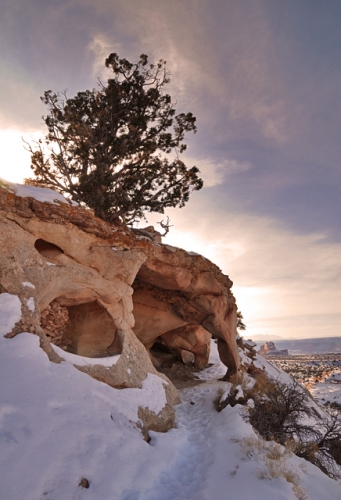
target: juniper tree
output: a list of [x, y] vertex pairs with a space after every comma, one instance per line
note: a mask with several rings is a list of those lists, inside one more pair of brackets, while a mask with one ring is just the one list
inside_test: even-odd
[[191, 191], [201, 189], [203, 183], [198, 175], [199, 171], [195, 166], [188, 168], [180, 158], [186, 147], [184, 140], [186, 132], [196, 132], [196, 119], [191, 112], [177, 114], [170, 95], [164, 91], [170, 80], [165, 61], [161, 60], [156, 64], [148, 64], [148, 58], [144, 53], [136, 64], [120, 58], [116, 53], [111, 53], [104, 63], [113, 74], [104, 85], [99, 79], [97, 89], [80, 91], [71, 99], [64, 93], [58, 93], [48, 90], [41, 99], [48, 109], [48, 114], [43, 118], [48, 130], [45, 138], [27, 146], [31, 156], [31, 167], [35, 175], [35, 179], [28, 179], [26, 183], [52, 188], [93, 209], [97, 216], [109, 222], [120, 216], [129, 223], [142, 217], [145, 211], [164, 213], [166, 207], [183, 207], [188, 200]]
[[244, 319], [242, 314], [241, 311], [237, 311], [237, 330], [240, 330], [245, 331], [246, 329], [246, 325], [244, 323]]

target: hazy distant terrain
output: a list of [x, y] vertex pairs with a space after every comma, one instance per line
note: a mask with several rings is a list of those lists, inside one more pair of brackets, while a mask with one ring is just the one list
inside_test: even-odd
[[[273, 340], [278, 350], [284, 349], [288, 349], [289, 355], [302, 354], [313, 354], [336, 353], [341, 353], [341, 337], [330, 337], [322, 338], [281, 340], [272, 339], [269, 337], [268, 341]], [[254, 340], [257, 342], [257, 351], [264, 342], [257, 339]]]

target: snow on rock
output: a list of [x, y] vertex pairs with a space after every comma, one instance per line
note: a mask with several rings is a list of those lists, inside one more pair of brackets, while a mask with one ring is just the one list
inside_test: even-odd
[[52, 344], [53, 350], [62, 358], [66, 361], [73, 365], [80, 366], [91, 366], [95, 364], [100, 365], [106, 367], [110, 367], [116, 364], [120, 358], [120, 355], [104, 357], [102, 358], [92, 358], [73, 354], [66, 351]]
[[29, 297], [28, 299], [24, 299], [26, 303], [27, 308], [34, 313], [35, 309], [34, 297]]
[[212, 339], [211, 343], [211, 347], [209, 361], [209, 365], [213, 365], [197, 373], [196, 374], [197, 378], [204, 380], [217, 380], [225, 375], [226, 371], [226, 366], [221, 363], [216, 342], [215, 343]]
[[[156, 414], [160, 413], [167, 403], [165, 392], [162, 387], [162, 385], [167, 383], [154, 374], [148, 373], [146, 379], [143, 381], [142, 388], [145, 393], [143, 396], [148, 403], [148, 409]], [[139, 406], [143, 406], [142, 401]], [[146, 398], [147, 393], [148, 397]]]
[[[141, 387], [148, 373], [157, 373], [144, 346], [139, 342], [132, 330], [134, 323], [131, 285], [141, 264], [145, 259], [145, 245], [136, 241], [134, 236], [119, 232], [113, 234], [110, 226], [94, 217], [90, 212], [80, 208], [74, 208], [67, 204], [55, 205], [17, 196], [0, 188], [0, 245], [2, 249], [0, 257], [0, 288], [18, 296], [23, 306], [23, 316], [12, 335], [28, 331], [39, 335], [41, 344], [52, 361], [60, 362], [47, 337], [61, 346], [71, 345], [74, 353], [81, 356], [77, 365], [84, 372], [115, 387]], [[165, 384], [169, 395], [168, 406], [170, 419], [174, 413], [172, 406], [180, 398], [173, 386]], [[111, 248], [116, 242], [119, 247], [135, 247], [130, 251], [112, 253]], [[99, 358], [108, 357], [107, 362], [85, 362], [84, 358]], [[73, 316], [69, 315], [67, 308], [76, 306], [77, 311]], [[55, 325], [58, 320], [60, 329], [50, 331], [49, 325]], [[57, 297], [59, 310], [53, 300]], [[65, 327], [71, 322], [67, 333]], [[126, 355], [132, 356], [128, 363]], [[128, 375], [127, 367], [132, 371]], [[169, 422], [164, 430], [169, 429]], [[119, 358], [111, 358], [120, 354]]]
[[27, 282], [22, 282], [22, 285], [25, 287], [27, 287], [35, 289], [35, 285], [31, 284], [33, 283]]
[[249, 348], [253, 348], [257, 346], [257, 343], [254, 342], [250, 339], [246, 340], [244, 340], [244, 345]]
[[21, 303], [19, 299], [16, 295], [12, 295], [7, 293], [2, 293], [4, 294], [0, 294], [0, 337], [1, 337], [11, 332], [15, 325], [21, 318]]
[[62, 195], [51, 189], [24, 185], [10, 182], [0, 178], [0, 185], [5, 188], [14, 193], [18, 196], [23, 198], [27, 197], [31, 197], [41, 202], [54, 203], [58, 202], [63, 203], [69, 203], [69, 201]]
[[[9, 219], [3, 221], [4, 227], [11, 227], [12, 234], [2, 229], [0, 236], [4, 248], [8, 249], [7, 241], [15, 242], [5, 256], [10, 260], [13, 251], [18, 265], [15, 273], [5, 275], [7, 280], [3, 288], [13, 292], [0, 295], [0, 499], [13, 500], [107, 499], [118, 500], [204, 500], [233, 498], [247, 500], [295, 500], [297, 496], [283, 474], [270, 475], [266, 459], [267, 443], [262, 443], [258, 450], [251, 443], [258, 439], [247, 419], [247, 406], [227, 406], [218, 413], [212, 403], [231, 389], [231, 384], [217, 380], [227, 372], [213, 341], [209, 360], [213, 365], [197, 374], [203, 384], [181, 391], [182, 403], [175, 407], [177, 426], [163, 433], [149, 432], [151, 439], [149, 444], [142, 439], [141, 428], [145, 425], [141, 415], [159, 415], [174, 402], [174, 396], [167, 400], [167, 392], [173, 386], [151, 367], [144, 371], [138, 384], [122, 390], [110, 386], [110, 373], [119, 367], [124, 375], [123, 383], [129, 383], [142, 359], [142, 368], [151, 363], [142, 344], [137, 341], [129, 325], [129, 315], [132, 309], [130, 286], [139, 270], [139, 279], [146, 283], [143, 293], [152, 288], [161, 301], [166, 294], [158, 291], [158, 284], [167, 281], [164, 289], [187, 295], [190, 307], [193, 294], [220, 299], [223, 319], [229, 312], [230, 324], [215, 318], [213, 324], [206, 324], [218, 338], [229, 324], [232, 334], [226, 340], [234, 353], [236, 310], [230, 282], [212, 263], [199, 257], [195, 259], [182, 250], [167, 246], [152, 246], [125, 233], [115, 232], [89, 214], [75, 210], [64, 202], [58, 208], [50, 200], [48, 205], [32, 207], [36, 209], [24, 223], [30, 227], [30, 234]], [[92, 358], [74, 355], [52, 347], [66, 362], [52, 363], [39, 344], [44, 339], [24, 331], [12, 339], [4, 338], [22, 318], [20, 298], [28, 304], [33, 295], [37, 305], [33, 311], [23, 306], [23, 315], [35, 316], [38, 324], [38, 312], [49, 304], [43, 302], [48, 287], [53, 288], [67, 276], [65, 270], [81, 278], [81, 284], [73, 277], [71, 291], [77, 283], [91, 305], [103, 293], [103, 304], [110, 304], [111, 315], [117, 320], [116, 328], [124, 333], [122, 353], [106, 358]], [[285, 457], [285, 466], [294, 471], [307, 498], [314, 500], [340, 500], [341, 484], [330, 479], [313, 465], [288, 453]], [[257, 354], [253, 366], [286, 383], [291, 381], [289, 376]], [[17, 198], [18, 205], [5, 204], [15, 196], [5, 191], [3, 207], [10, 209], [19, 217], [26, 205]], [[114, 268], [112, 258], [119, 262], [120, 277], [124, 268], [126, 283], [112, 275]], [[34, 244], [38, 238], [60, 248], [37, 250]], [[136, 251], [135, 260], [129, 260], [132, 253], [111, 251], [112, 245], [112, 244]], [[50, 257], [58, 266], [46, 266], [45, 250], [56, 252]], [[87, 248], [91, 248], [91, 273], [87, 268]], [[149, 254], [148, 260], [136, 261], [139, 251]], [[89, 480], [89, 489], [78, 486], [82, 478]], [[39, 219], [39, 210], [49, 214], [43, 224]], [[240, 350], [241, 359], [250, 365], [250, 359]], [[191, 267], [194, 260], [199, 262], [194, 276]], [[124, 313], [114, 305], [124, 303]], [[101, 238], [101, 245], [96, 246], [97, 238]], [[26, 243], [25, 254], [20, 251]], [[239, 366], [236, 358], [234, 368]]]
[[149, 240], [151, 239], [146, 236], [142, 235], [138, 235], [135, 237], [139, 240], [146, 240], [151, 241]]
[[245, 397], [244, 396], [244, 395], [241, 385], [237, 385], [235, 389], [236, 391], [235, 399], [237, 400]]
[[285, 372], [278, 367], [272, 364], [265, 358], [259, 354], [257, 354], [255, 359], [253, 363], [255, 367], [266, 371], [267, 374], [270, 378], [278, 380], [284, 383], [292, 383], [292, 379], [290, 375]]
[[[70, 316], [70, 328], [49, 337], [60, 346], [72, 345], [72, 351], [87, 357], [99, 357], [118, 354], [127, 336], [123, 332], [120, 339], [117, 333], [133, 329], [136, 336], [143, 345], [147, 346], [161, 335], [171, 333], [167, 339], [174, 340], [175, 329], [178, 355], [183, 351], [192, 352], [197, 368], [207, 364], [210, 334], [219, 339], [219, 352], [231, 375], [238, 370], [239, 360], [236, 342], [236, 304], [231, 290], [232, 282], [216, 265], [200, 256], [193, 257], [183, 250], [169, 245], [154, 246], [151, 241], [136, 238], [135, 234], [118, 224], [115, 233], [109, 224], [96, 218], [90, 211], [80, 207], [75, 208], [66, 203], [55, 204], [20, 195], [31, 193], [30, 186], [18, 186], [10, 192], [0, 187], [0, 243], [3, 250], [0, 265], [6, 270], [1, 277], [1, 288], [19, 296], [24, 305], [24, 300], [34, 296], [35, 312], [24, 306], [24, 316], [15, 333], [30, 331], [42, 336], [48, 325], [42, 325], [40, 312], [44, 312], [50, 307], [54, 311], [51, 300], [57, 297], [60, 307], [78, 307], [76, 317], [81, 319], [80, 324], [75, 324], [74, 316]], [[134, 385], [132, 378], [139, 363], [137, 359], [129, 379], [116, 383], [121, 386], [140, 386], [145, 375]], [[150, 363], [149, 373], [155, 372], [146, 352], [142, 364]], [[22, 283], [29, 282], [36, 286], [31, 294]], [[107, 319], [106, 311], [112, 319], [111, 326], [100, 327]], [[90, 328], [87, 313], [96, 323], [96, 329]], [[202, 335], [193, 332], [193, 328], [200, 326]], [[12, 265], [14, 258], [16, 265], [15, 270]]]

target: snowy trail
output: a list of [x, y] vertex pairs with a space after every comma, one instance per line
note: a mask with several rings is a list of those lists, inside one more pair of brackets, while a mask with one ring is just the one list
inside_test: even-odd
[[[25, 332], [10, 340], [3, 337], [21, 317], [21, 303], [17, 297], [4, 293], [0, 295], [0, 473], [0, 498], [8, 500], [200, 500], [229, 500], [237, 498], [241, 500], [298, 500], [292, 484], [283, 474], [261, 477], [258, 470], [267, 471], [266, 448], [243, 450], [243, 438], [256, 437], [251, 425], [243, 418], [244, 406], [228, 406], [218, 413], [212, 406], [219, 389], [228, 389], [227, 383], [217, 381], [226, 370], [219, 360], [216, 345], [212, 344], [211, 358], [212, 366], [197, 375], [205, 382], [201, 385], [181, 391], [182, 403], [176, 407], [176, 427], [165, 433], [150, 432], [152, 440], [148, 445], [142, 438], [140, 431], [133, 423], [138, 421], [138, 407], [151, 397], [145, 389], [114, 389], [77, 370], [69, 362], [51, 363], [39, 346], [39, 337]], [[284, 465], [298, 478], [307, 494], [299, 497], [311, 500], [341, 500], [341, 484], [329, 478], [313, 465], [294, 455], [287, 455]], [[277, 373], [264, 359], [259, 365], [277, 377]], [[79, 483], [82, 477], [89, 479], [89, 489], [80, 488]], [[160, 378], [160, 392], [155, 391], [156, 397], [165, 397]], [[278, 461], [277, 468], [283, 467], [283, 461]], [[283, 372], [282, 377], [289, 377]]]
[[196, 497], [200, 489], [201, 483], [204, 481], [207, 469], [213, 461], [210, 460], [212, 444], [209, 438], [209, 428], [211, 421], [203, 410], [203, 401], [205, 399], [205, 393], [199, 392], [192, 389], [186, 389], [181, 395], [183, 399], [183, 403], [177, 412], [178, 422], [178, 427], [184, 429], [187, 434], [188, 441], [183, 448], [183, 452], [176, 463], [171, 470], [161, 476], [160, 481], [160, 487], [154, 486], [155, 491], [154, 500], [160, 499], [161, 488], [163, 500], [170, 500], [175, 498], [182, 499], [188, 499]]
[[150, 491], [138, 499], [141, 500], [198, 500], [202, 498], [200, 491], [207, 475], [207, 471], [213, 463], [213, 451], [214, 445], [210, 430], [213, 416], [213, 412], [207, 413], [207, 406], [212, 407], [212, 385], [217, 389], [219, 383], [206, 382], [202, 385], [181, 391], [182, 404], [177, 409], [177, 428], [184, 431], [187, 438], [180, 451], [178, 459], [158, 480]]
[[[225, 374], [226, 369], [220, 361], [215, 343], [211, 352], [210, 362], [212, 366], [197, 374], [198, 378], [202, 379], [205, 383], [187, 389], [183, 389], [180, 393], [182, 403], [176, 407], [176, 432], [181, 433], [184, 437], [180, 446], [177, 460], [170, 464], [169, 468], [161, 474], [149, 490], [135, 496], [125, 498], [122, 500], [204, 500], [203, 487], [209, 471], [214, 463], [214, 452], [216, 445], [212, 422], [217, 414], [213, 410], [213, 400], [219, 388], [226, 389], [226, 382], [221, 382], [217, 380]], [[161, 444], [157, 438], [156, 447]], [[153, 446], [153, 439], [151, 445]]]

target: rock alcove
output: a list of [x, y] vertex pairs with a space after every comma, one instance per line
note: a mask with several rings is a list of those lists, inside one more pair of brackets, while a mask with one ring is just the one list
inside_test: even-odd
[[[83, 303], [69, 298], [58, 297], [49, 304], [41, 313], [41, 318], [40, 325], [51, 342], [61, 348], [74, 354], [87, 357], [103, 357], [116, 355], [122, 353], [122, 343], [117, 333], [117, 329], [113, 320], [106, 310], [99, 302], [95, 300]], [[45, 258], [51, 261], [58, 262], [64, 253], [63, 249], [55, 244], [38, 237], [34, 244], [34, 248]]]
[[[16, 196], [13, 191], [0, 188], [0, 292], [18, 297], [21, 303], [21, 318], [6, 336], [8, 340], [19, 334], [28, 332], [39, 337], [39, 344], [52, 363], [71, 363], [80, 371], [114, 388], [141, 388], [146, 384], [152, 391], [164, 389], [165, 398], [163, 408], [157, 414], [143, 407], [138, 408], [144, 434], [151, 430], [167, 431], [174, 423], [174, 405], [180, 401], [177, 390], [167, 377], [155, 369], [146, 349], [133, 332], [134, 323], [132, 293], [132, 285], [142, 264], [153, 250], [153, 243], [149, 240], [138, 238], [124, 226], [113, 227], [98, 219], [88, 210], [57, 201], [43, 202], [29, 196]], [[65, 350], [79, 356], [66, 356]], [[113, 355], [113, 359], [99, 359], [104, 357]], [[36, 189], [29, 186], [29, 195]], [[63, 348], [57, 350], [53, 343]], [[26, 186], [20, 186], [22, 194]], [[39, 199], [43, 193], [39, 190]]]
[[66, 306], [60, 305], [64, 302], [62, 298], [53, 301], [41, 314], [41, 326], [51, 342], [61, 348], [67, 351], [77, 355], [93, 358], [99, 358], [121, 354], [122, 350], [122, 343], [112, 318], [103, 306], [96, 301]]
[[[120, 359], [111, 369], [110, 385], [124, 387], [140, 387], [147, 373], [156, 373], [150, 359], [158, 369], [166, 368], [171, 355], [191, 367], [198, 369], [207, 365], [211, 335], [219, 340], [221, 357], [231, 375], [238, 369], [239, 359], [236, 341], [236, 303], [231, 291], [232, 282], [211, 262], [199, 255], [160, 243], [148, 228], [149, 239], [145, 234], [137, 235], [122, 225], [113, 227], [98, 219], [88, 210], [60, 202], [46, 203], [27, 197], [20, 197], [0, 187], [0, 238], [2, 247], [0, 285], [7, 293], [19, 295], [22, 305], [22, 319], [10, 335], [28, 331], [40, 335], [41, 343], [52, 361], [58, 359], [47, 339], [74, 354], [96, 358], [121, 354]], [[97, 367], [97, 378], [108, 379], [108, 369], [99, 376]], [[164, 356], [160, 355], [160, 349], [168, 350]]]
[[[144, 283], [141, 279], [135, 279], [133, 286], [134, 290], [133, 299], [133, 311], [135, 322], [133, 331], [148, 351], [155, 368], [162, 373], [167, 373], [171, 379], [182, 377], [186, 380], [194, 379], [192, 372], [196, 369], [201, 369], [207, 366], [209, 355], [211, 334], [200, 325], [189, 325], [174, 304], [168, 303], [161, 288]], [[114, 321], [104, 306], [96, 300], [81, 302], [75, 298], [61, 296], [54, 299], [41, 313], [40, 325], [51, 342], [66, 351], [78, 355], [93, 358], [101, 358], [121, 354], [122, 350], [122, 342], [118, 333]], [[39, 237], [34, 243], [34, 247], [46, 260], [48, 264], [63, 264], [65, 253], [61, 247]], [[185, 369], [182, 365], [187, 365]]]
[[[206, 262], [203, 258], [204, 269], [193, 269], [192, 259], [185, 263], [188, 267], [178, 266], [178, 259], [174, 261], [174, 254], [179, 251], [173, 247], [158, 245], [156, 258], [147, 260], [138, 267], [132, 283], [133, 294], [130, 300], [131, 325], [135, 334], [147, 350], [155, 368], [173, 379], [172, 366], [177, 375], [182, 373], [185, 377], [195, 369], [204, 369], [208, 364], [212, 334], [219, 338], [218, 346], [222, 359], [227, 365], [232, 373], [236, 368], [235, 360], [228, 345], [222, 335], [234, 321], [234, 304], [224, 292], [225, 287], [215, 269], [207, 268]], [[110, 356], [122, 353], [122, 341], [110, 309], [94, 299], [97, 293], [90, 293], [92, 300], [85, 300], [84, 295], [89, 296], [89, 290], [85, 291], [78, 285], [77, 290], [53, 298], [41, 314], [41, 326], [51, 342], [65, 350], [77, 355], [95, 358]], [[70, 264], [70, 256], [58, 245], [39, 237], [34, 243], [34, 247], [45, 260], [47, 265], [62, 265]], [[225, 316], [225, 325], [216, 319], [217, 313], [221, 316], [221, 310], [230, 313]], [[180, 249], [184, 257], [188, 260], [189, 255]], [[179, 365], [187, 365], [185, 369]]]
[[60, 255], [64, 254], [63, 250], [61, 248], [54, 244], [40, 238], [35, 241], [34, 246], [37, 251], [43, 256], [46, 258], [57, 259]]

